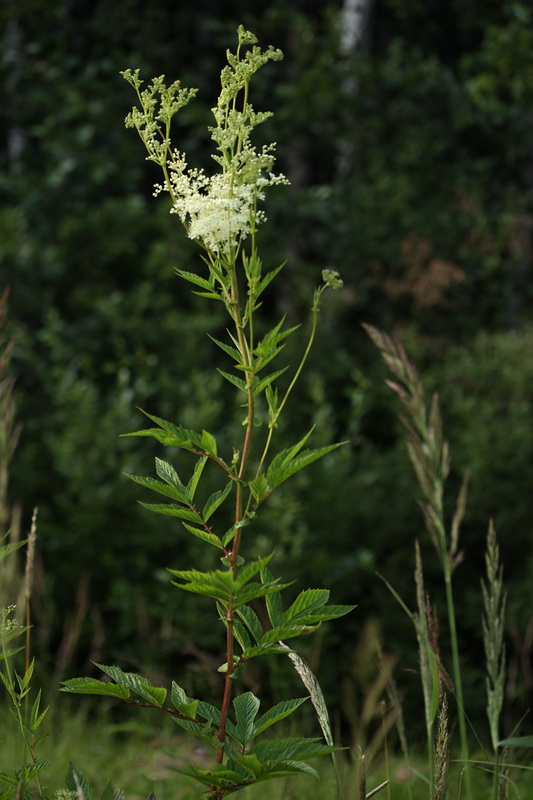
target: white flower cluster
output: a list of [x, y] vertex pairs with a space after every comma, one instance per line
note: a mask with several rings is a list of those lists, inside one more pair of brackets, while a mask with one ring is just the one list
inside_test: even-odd
[[170, 187], [156, 186], [156, 194], [167, 187], [174, 201], [171, 212], [178, 215], [190, 238], [202, 242], [205, 247], [215, 254], [228, 253], [260, 223], [266, 219], [264, 212], [257, 209], [257, 202], [264, 199], [263, 187], [288, 181], [283, 175], [263, 174], [260, 167], [272, 164], [273, 158], [269, 153], [270, 147], [259, 154], [251, 149], [247, 152], [246, 164], [241, 164], [238, 169], [225, 171], [208, 176], [201, 170], [188, 168], [183, 154], [175, 151], [169, 165]]
[[[136, 90], [141, 108], [134, 108], [126, 119], [126, 126], [136, 128], [148, 151], [148, 158], [161, 166], [165, 176], [164, 185], [156, 185], [155, 192], [168, 191], [172, 199], [172, 212], [178, 215], [191, 238], [200, 242], [212, 255], [233, 261], [242, 240], [267, 218], [257, 208], [258, 202], [264, 199], [264, 187], [288, 182], [284, 175], [273, 175], [274, 144], [264, 146], [258, 151], [251, 145], [250, 136], [252, 130], [271, 116], [271, 112], [255, 112], [248, 100], [248, 88], [251, 79], [258, 69], [269, 61], [282, 59], [282, 52], [271, 47], [264, 51], [255, 45], [256, 37], [241, 26], [238, 30], [238, 46], [236, 54], [227, 53], [228, 64], [221, 72], [221, 90], [216, 107], [212, 109], [217, 124], [209, 129], [217, 150], [212, 157], [221, 169], [220, 173], [208, 177], [202, 170], [188, 169], [183, 153], [172, 151], [169, 135], [172, 116], [193, 97], [197, 90], [182, 88], [178, 80], [167, 87], [162, 76], [153, 79], [148, 88], [143, 90], [138, 70], [126, 70], [121, 74]], [[241, 46], [254, 45], [241, 55]]]

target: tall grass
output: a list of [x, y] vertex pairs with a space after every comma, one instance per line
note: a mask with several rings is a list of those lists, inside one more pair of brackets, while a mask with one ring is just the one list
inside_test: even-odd
[[441, 659], [438, 636], [438, 620], [424, 587], [423, 566], [419, 542], [415, 543], [415, 575], [417, 611], [412, 613], [390, 585], [389, 587], [413, 622], [417, 637], [428, 756], [427, 770], [430, 799], [437, 800], [448, 796], [451, 737], [448, 703], [448, 694], [455, 699], [455, 714], [459, 735], [459, 760], [453, 763], [459, 772], [456, 784], [457, 797], [474, 800], [480, 797], [473, 785], [472, 770], [474, 766], [492, 775], [491, 797], [495, 800], [508, 796], [510, 786], [508, 765], [502, 766], [502, 751], [508, 756], [508, 747], [533, 747], [533, 737], [516, 737], [500, 741], [499, 726], [504, 699], [506, 674], [504, 639], [505, 617], [505, 597], [499, 551], [492, 521], [489, 526], [486, 555], [486, 577], [481, 586], [484, 608], [482, 635], [485, 651], [487, 712], [493, 756], [473, 761], [471, 753], [472, 743], [484, 738], [469, 730], [463, 690], [463, 665], [460, 658], [453, 580], [456, 569], [464, 556], [459, 546], [460, 528], [467, 502], [467, 481], [463, 481], [451, 520], [447, 521], [444, 510], [445, 485], [450, 469], [450, 450], [444, 436], [438, 396], [427, 399], [419, 375], [400, 344], [374, 328], [364, 326], [378, 348], [393, 377], [385, 382], [399, 397], [403, 409], [400, 417], [407, 433], [407, 449], [423, 499], [421, 503], [426, 529], [437, 555], [444, 581], [451, 662], [451, 681]]

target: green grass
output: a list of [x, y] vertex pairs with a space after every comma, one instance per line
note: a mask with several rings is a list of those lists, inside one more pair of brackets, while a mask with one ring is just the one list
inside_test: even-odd
[[[111, 712], [103, 712], [97, 717], [79, 709], [70, 714], [69, 704], [59, 700], [54, 703], [46, 729], [46, 736], [38, 747], [40, 760], [53, 759], [53, 764], [42, 774], [45, 796], [52, 797], [63, 785], [70, 760], [88, 776], [95, 797], [103, 789], [108, 780], [125, 791], [127, 800], [145, 800], [152, 791], [157, 800], [192, 800], [201, 796], [198, 785], [175, 772], [175, 768], [191, 761], [199, 766], [209, 766], [209, 755], [199, 750], [191, 750], [188, 741], [175, 733], [175, 727], [169, 721], [159, 725], [148, 719], [119, 723], [111, 722]], [[429, 800], [429, 787], [422, 776], [427, 768], [422, 746], [409, 767], [403, 758], [390, 757], [387, 773], [383, 762], [368, 770], [366, 791], [370, 792], [388, 778], [391, 784], [374, 796], [380, 800]], [[313, 765], [321, 777], [318, 781], [305, 776], [266, 783], [244, 790], [240, 796], [247, 800], [341, 800], [331, 762], [319, 759]], [[0, 712], [0, 769], [9, 769], [18, 763], [18, 741], [9, 728], [8, 715], [3, 708]], [[533, 770], [514, 769], [510, 774], [508, 800], [527, 800], [533, 796]], [[346, 800], [360, 800], [357, 762], [346, 753], [341, 753], [340, 766]], [[474, 766], [471, 770], [473, 796], [478, 800], [492, 800], [492, 780], [490, 774]], [[449, 800], [458, 800], [462, 796], [460, 765], [451, 761], [448, 795]], [[474, 759], [484, 760], [482, 754], [475, 754]], [[528, 762], [517, 753], [517, 760]]]

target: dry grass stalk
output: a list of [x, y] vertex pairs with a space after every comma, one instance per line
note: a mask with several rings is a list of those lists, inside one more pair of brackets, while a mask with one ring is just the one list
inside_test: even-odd
[[447, 781], [449, 765], [449, 753], [450, 749], [448, 723], [448, 703], [446, 693], [443, 693], [442, 698], [438, 721], [434, 752], [433, 775], [432, 800], [445, 800], [447, 789]]
[[502, 569], [499, 558], [499, 548], [497, 543], [495, 530], [491, 520], [487, 538], [486, 561], [487, 581], [482, 581], [482, 587], [484, 606], [483, 629], [483, 636], [486, 659], [486, 675], [487, 709], [492, 744], [494, 752], [498, 751], [499, 733], [499, 721], [504, 699], [505, 683], [505, 658], [504, 631], [506, 596], [503, 591]]

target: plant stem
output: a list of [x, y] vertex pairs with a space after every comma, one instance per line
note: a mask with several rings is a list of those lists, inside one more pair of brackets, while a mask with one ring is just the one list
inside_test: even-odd
[[[243, 517], [243, 483], [250, 452], [254, 415], [253, 374], [250, 370], [246, 373], [247, 391], [247, 412], [246, 426], [236, 487], [234, 536], [230, 558], [230, 566], [234, 579], [237, 574], [239, 549], [242, 529], [238, 526]], [[233, 644], [234, 612], [233, 601], [230, 601], [227, 609], [225, 622], [226, 626], [226, 670], [218, 736], [220, 743], [216, 755], [216, 762], [220, 764], [223, 760], [228, 715], [232, 696]], [[250, 367], [250, 352], [243, 328], [236, 271], [234, 267], [231, 278], [231, 314], [234, 320], [241, 358], [244, 366]]]

